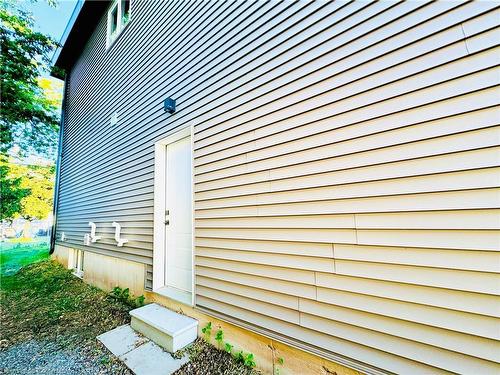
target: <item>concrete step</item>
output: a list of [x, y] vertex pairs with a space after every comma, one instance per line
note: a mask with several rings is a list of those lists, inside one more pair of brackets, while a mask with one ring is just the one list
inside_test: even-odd
[[130, 311], [131, 318], [131, 327], [145, 336], [166, 350], [172, 353], [184, 347], [194, 341], [197, 336], [197, 331], [198, 321], [184, 315], [177, 313], [157, 304], [153, 303]]

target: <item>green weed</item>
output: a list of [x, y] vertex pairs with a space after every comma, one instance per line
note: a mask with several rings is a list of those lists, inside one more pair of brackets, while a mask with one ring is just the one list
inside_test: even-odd
[[117, 286], [109, 293], [115, 298], [125, 303], [134, 308], [143, 306], [145, 301], [145, 297], [142, 295], [137, 297], [133, 297], [130, 293], [129, 288], [122, 289], [121, 287]]
[[210, 322], [208, 322], [205, 327], [202, 328], [202, 333], [204, 334], [205, 340], [205, 341], [209, 342], [210, 340], [212, 328], [212, 323]]
[[223, 342], [224, 335], [222, 330], [220, 329], [216, 332], [215, 339], [216, 341], [219, 349], [221, 349]]
[[230, 354], [231, 354], [233, 349], [233, 345], [230, 345], [232, 344], [226, 342], [225, 345], [225, 351]]
[[243, 353], [243, 351], [239, 351], [241, 352], [238, 352], [235, 356], [236, 361], [239, 363], [240, 363], [244, 364], [245, 362], [245, 357]]
[[250, 368], [254, 368], [256, 365], [256, 363], [254, 359], [254, 355], [252, 353], [248, 353], [244, 358], [244, 362], [245, 366], [249, 367]]

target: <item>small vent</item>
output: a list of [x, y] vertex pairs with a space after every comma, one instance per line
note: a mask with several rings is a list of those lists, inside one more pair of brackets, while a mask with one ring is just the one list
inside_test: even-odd
[[118, 113], [116, 112], [112, 114], [110, 120], [110, 125], [112, 126], [116, 126], [118, 123]]
[[152, 287], [153, 273], [152, 265], [146, 265], [145, 280], [145, 289], [149, 291], [152, 291]]

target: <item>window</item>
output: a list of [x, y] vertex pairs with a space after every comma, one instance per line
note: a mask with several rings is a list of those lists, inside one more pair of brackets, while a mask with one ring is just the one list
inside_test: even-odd
[[107, 48], [109, 48], [117, 38], [118, 36], [129, 22], [130, 20], [131, 7], [130, 0], [115, 0], [110, 8], [108, 12], [107, 39]]
[[76, 249], [71, 249], [68, 264], [68, 268], [72, 269], [73, 270], [73, 274], [77, 276], [78, 277], [83, 278], [84, 268], [84, 253], [82, 250]]

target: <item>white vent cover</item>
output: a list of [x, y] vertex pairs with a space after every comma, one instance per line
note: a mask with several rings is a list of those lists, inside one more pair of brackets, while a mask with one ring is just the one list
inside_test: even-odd
[[118, 113], [116, 112], [111, 115], [110, 122], [111, 126], [114, 126], [118, 124]]

